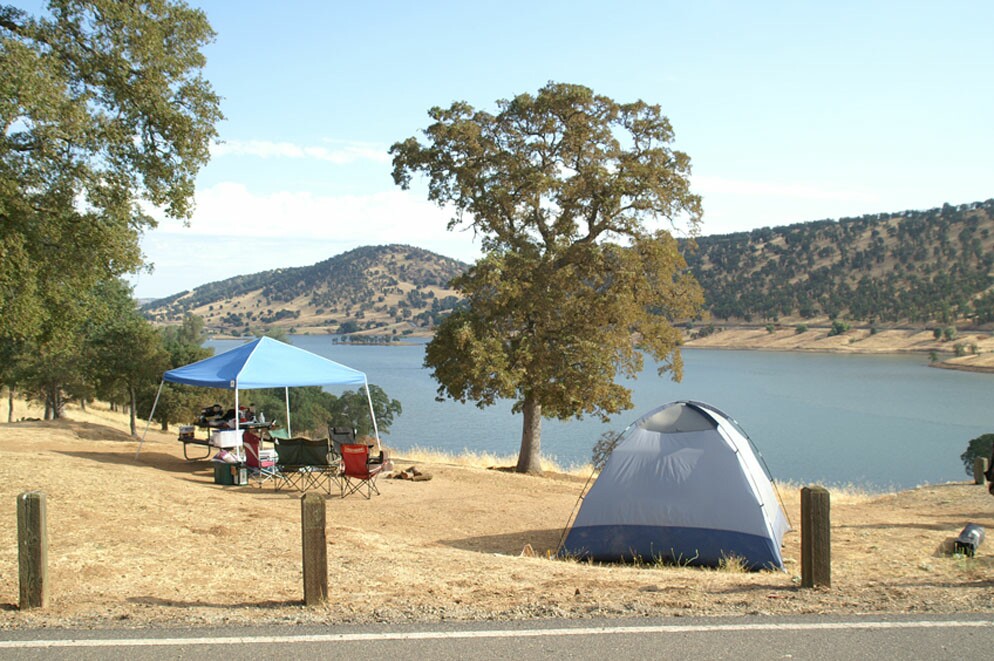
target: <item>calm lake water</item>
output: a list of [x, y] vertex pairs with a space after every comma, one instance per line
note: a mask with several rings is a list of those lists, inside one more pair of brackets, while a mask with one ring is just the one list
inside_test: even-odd
[[[565, 466], [589, 462], [593, 444], [605, 430], [620, 431], [650, 409], [669, 401], [689, 399], [710, 403], [737, 420], [756, 444], [775, 478], [799, 483], [850, 484], [876, 491], [968, 479], [959, 457], [971, 438], [994, 431], [990, 405], [994, 398], [994, 375], [928, 368], [925, 356], [862, 356], [742, 351], [684, 350], [684, 379], [679, 383], [657, 376], [651, 364], [637, 380], [623, 382], [632, 389], [635, 407], [604, 424], [596, 420], [542, 422], [542, 452]], [[520, 443], [521, 417], [510, 414], [510, 404], [480, 410], [474, 405], [435, 401], [436, 384], [422, 365], [425, 345], [383, 346], [353, 346], [334, 344], [328, 336], [293, 336], [292, 344], [365, 372], [368, 380], [402, 403], [403, 410], [383, 442], [399, 450], [417, 446], [458, 453], [465, 449], [516, 456]], [[238, 341], [211, 341], [218, 353], [238, 345]]]

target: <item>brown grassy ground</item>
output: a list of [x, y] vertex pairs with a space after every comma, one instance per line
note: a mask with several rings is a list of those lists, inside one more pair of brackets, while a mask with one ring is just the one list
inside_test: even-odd
[[[784, 550], [788, 571], [754, 573], [653, 566], [597, 566], [542, 557], [556, 546], [586, 479], [557, 473], [538, 478], [435, 461], [417, 463], [434, 478], [425, 482], [381, 479], [382, 496], [327, 499], [330, 602], [321, 608], [302, 606], [299, 496], [266, 488], [217, 486], [209, 462], [185, 462], [174, 435], [151, 432], [139, 461], [121, 417], [93, 408], [87, 414], [71, 410], [69, 421], [0, 423], [0, 627], [144, 625], [521, 619], [547, 617], [801, 613], [994, 612], [994, 541], [980, 548], [976, 558], [951, 557], [945, 549], [967, 522], [994, 527], [994, 500], [983, 487], [964, 482], [878, 496], [832, 493], [833, 588], [808, 590], [799, 588], [799, 531], [787, 533]], [[18, 612], [16, 496], [35, 488], [47, 493], [51, 606], [46, 610]], [[792, 523], [799, 527], [799, 488], [781, 488]], [[528, 544], [539, 557], [521, 555]], [[415, 461], [399, 459], [398, 469]]]

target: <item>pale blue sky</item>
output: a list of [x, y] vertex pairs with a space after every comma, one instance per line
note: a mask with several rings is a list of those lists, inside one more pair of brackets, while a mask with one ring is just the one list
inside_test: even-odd
[[143, 248], [156, 269], [135, 279], [137, 297], [158, 297], [234, 275], [279, 267], [308, 265], [361, 245], [405, 242], [469, 261], [478, 255], [470, 234], [445, 231], [447, 215], [426, 202], [423, 186], [405, 194], [392, 184], [387, 148], [427, 126], [427, 108], [462, 100], [493, 111], [496, 100], [535, 91], [550, 80], [582, 84], [622, 102], [638, 99], [660, 104], [676, 130], [676, 147], [692, 156], [694, 190], [704, 197], [704, 235], [814, 220], [969, 202], [994, 198], [994, 2], [685, 2], [541, 2], [375, 2], [202, 0], [193, 4], [203, 8], [219, 36], [209, 48], [207, 74], [223, 99], [222, 144], [198, 179], [198, 209], [188, 229], [168, 220], [144, 238]]

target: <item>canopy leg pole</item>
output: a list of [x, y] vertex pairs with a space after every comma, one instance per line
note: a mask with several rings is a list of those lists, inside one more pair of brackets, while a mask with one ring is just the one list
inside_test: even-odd
[[145, 429], [143, 433], [136, 452], [135, 459], [137, 460], [139, 456], [149, 428], [164, 385], [164, 380], [162, 380], [156, 394], [151, 411], [148, 417]]
[[[239, 395], [239, 391], [236, 381], [235, 394], [235, 404], [234, 402], [235, 415], [234, 419], [235, 425], [235, 431], [238, 432], [240, 428], [240, 418]], [[244, 448], [243, 444], [237, 447], [237, 452], [236, 456], [238, 456], [239, 460], [243, 462], [245, 461]], [[238, 443], [242, 443], [240, 439]], [[239, 434], [239, 440], [241, 437]]]
[[364, 386], [367, 397], [368, 406], [373, 426], [377, 452], [381, 452], [382, 450], [379, 437], [378, 428], [374, 413], [368, 381], [364, 378]]
[[289, 387], [285, 387], [285, 394], [286, 416], [287, 436], [292, 438], [291, 423], [290, 418], [289, 395]]

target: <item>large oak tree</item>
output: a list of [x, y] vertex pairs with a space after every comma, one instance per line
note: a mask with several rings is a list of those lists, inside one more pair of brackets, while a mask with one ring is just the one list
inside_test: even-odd
[[215, 37], [203, 12], [180, 1], [50, 0], [44, 16], [33, 16], [8, 4], [0, 7], [0, 342], [29, 342], [56, 322], [63, 301], [86, 293], [98, 283], [138, 269], [143, 261], [138, 238], [156, 223], [146, 209], [157, 206], [169, 217], [187, 219], [192, 211], [195, 175], [209, 158], [209, 145], [217, 136], [215, 125], [222, 117], [218, 97], [200, 72], [206, 62], [201, 49]]
[[617, 374], [636, 375], [641, 369], [644, 349], [678, 380], [681, 374], [680, 335], [673, 323], [697, 315], [703, 300], [700, 288], [689, 272], [670, 231], [680, 227], [695, 235], [701, 216], [701, 202], [689, 187], [690, 159], [672, 148], [673, 130], [658, 106], [639, 101], [621, 104], [579, 85], [551, 83], [537, 92], [498, 102], [499, 112], [494, 115], [461, 102], [428, 111], [433, 122], [425, 131], [426, 144], [413, 137], [392, 146], [395, 183], [407, 189], [416, 173], [427, 175], [429, 200], [455, 210], [448, 229], [469, 225], [481, 241], [485, 256], [454, 283], [469, 303], [442, 322], [426, 351], [426, 363], [439, 383], [438, 395], [486, 407], [500, 399], [514, 400], [514, 411], [524, 414], [518, 472], [539, 473], [541, 417], [565, 419], [590, 414], [603, 418], [631, 407], [630, 391], [615, 381]]

